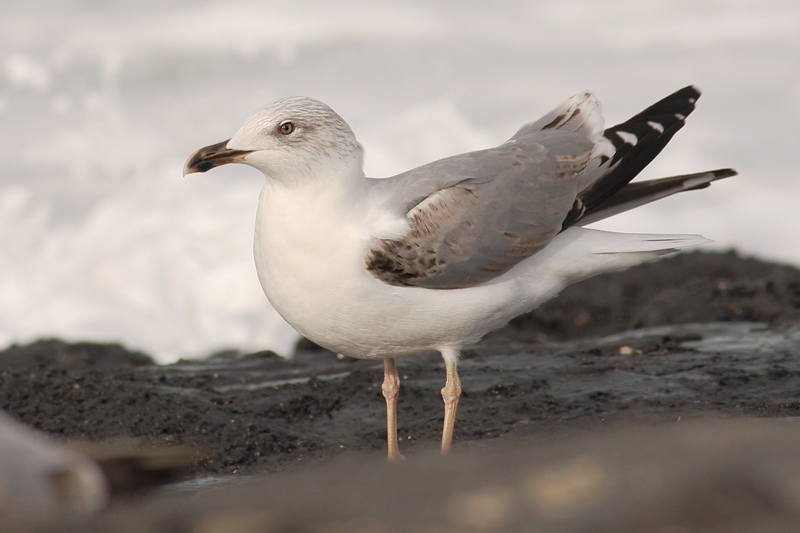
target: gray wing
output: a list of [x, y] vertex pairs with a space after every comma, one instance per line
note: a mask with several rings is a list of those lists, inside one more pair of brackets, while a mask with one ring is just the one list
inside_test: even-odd
[[572, 225], [582, 225], [678, 192], [703, 188], [712, 181], [736, 174], [730, 169], [631, 184], [631, 180], [662, 150], [693, 110], [700, 92], [690, 85], [676, 91], [621, 124], [604, 130], [599, 104], [590, 92], [576, 95], [539, 120], [525, 125], [506, 143], [496, 148], [441, 160], [386, 180], [373, 180], [373, 187], [389, 208], [408, 219], [412, 230], [400, 239], [375, 239], [366, 255], [367, 269], [386, 283], [442, 289], [468, 287], [489, 281], [546, 246], [558, 232]]
[[579, 177], [593, 155], [594, 143], [584, 132], [545, 130], [512, 137], [510, 141], [498, 147], [447, 158], [390, 178], [372, 181], [371, 185], [386, 202], [386, 206], [406, 216], [412, 229], [400, 239], [375, 239], [367, 254], [366, 261], [368, 270], [379, 279], [390, 284], [441, 289], [471, 287], [495, 278], [548, 244], [560, 231], [564, 220], [574, 205], [579, 189]]

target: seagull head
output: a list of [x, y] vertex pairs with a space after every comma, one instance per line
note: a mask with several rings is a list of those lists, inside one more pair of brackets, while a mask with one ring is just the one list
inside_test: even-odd
[[339, 176], [357, 173], [363, 176], [363, 150], [348, 124], [326, 104], [307, 97], [293, 97], [274, 102], [260, 109], [252, 115], [231, 139], [202, 148], [190, 156], [183, 169], [183, 175], [198, 172], [203, 172], [227, 163], [244, 163], [260, 170], [269, 178], [283, 182], [324, 178], [332, 175]]

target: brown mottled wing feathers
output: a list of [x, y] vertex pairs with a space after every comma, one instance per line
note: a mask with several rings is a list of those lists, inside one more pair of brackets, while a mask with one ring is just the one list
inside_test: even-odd
[[[390, 284], [441, 289], [463, 288], [480, 284], [499, 276], [542, 248], [560, 231], [562, 222], [574, 204], [578, 191], [578, 176], [590, 158], [593, 145], [584, 135], [571, 132], [550, 132], [507, 143], [496, 148], [457, 156], [436, 162], [384, 181], [381, 185], [405, 190], [407, 196], [423, 195], [420, 200], [405, 206], [411, 230], [401, 239], [376, 239], [366, 257], [367, 268], [377, 278]], [[448, 183], [424, 195], [425, 181]], [[409, 194], [416, 187], [418, 192]]]

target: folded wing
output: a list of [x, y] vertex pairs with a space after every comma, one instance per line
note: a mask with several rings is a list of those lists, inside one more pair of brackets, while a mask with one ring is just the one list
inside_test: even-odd
[[499, 276], [546, 246], [558, 233], [572, 225], [581, 225], [684, 189], [701, 188], [719, 177], [707, 172], [699, 180], [678, 180], [649, 187], [628, 183], [661, 151], [691, 112], [700, 92], [689, 86], [669, 96], [618, 126], [604, 130], [600, 105], [591, 93], [578, 94], [539, 120], [523, 126], [510, 140], [496, 148], [449, 157], [384, 180], [371, 180], [371, 186], [386, 203], [386, 207], [407, 218], [411, 229], [400, 239], [374, 239], [365, 258], [367, 269], [380, 280], [393, 285], [448, 289], [476, 286]]

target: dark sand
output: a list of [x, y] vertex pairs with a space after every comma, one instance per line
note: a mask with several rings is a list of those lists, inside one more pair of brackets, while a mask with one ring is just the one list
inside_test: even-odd
[[20, 420], [66, 440], [141, 439], [140, 447], [183, 444], [199, 447], [192, 479], [255, 480], [201, 491], [199, 481], [119, 501], [97, 517], [12, 516], [0, 520], [18, 531], [446, 531], [538, 530], [545, 531], [790, 531], [800, 520], [800, 427], [794, 421], [800, 408], [800, 270], [726, 254], [692, 253], [588, 280], [567, 289], [561, 296], [464, 351], [460, 370], [464, 391], [459, 407], [453, 457], [442, 460], [434, 454], [441, 431], [444, 366], [437, 353], [397, 360], [402, 382], [398, 412], [401, 449], [408, 460], [399, 465], [385, 465], [385, 406], [380, 390], [383, 363], [344, 359], [304, 342], [296, 358], [288, 361], [268, 352], [218, 354], [205, 361], [185, 361], [164, 367], [119, 346], [46, 340], [0, 352], [0, 395], [3, 409]]

